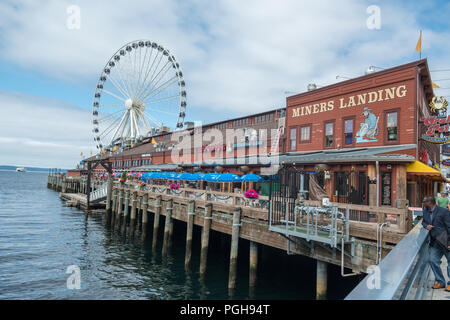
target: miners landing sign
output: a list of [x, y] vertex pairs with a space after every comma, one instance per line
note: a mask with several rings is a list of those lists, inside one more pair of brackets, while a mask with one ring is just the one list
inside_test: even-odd
[[449, 132], [450, 126], [450, 116], [446, 117], [442, 117], [430, 116], [431, 117], [419, 119], [426, 127], [426, 132], [422, 135], [422, 139], [434, 143], [445, 143], [450, 142], [450, 136], [445, 135]]
[[318, 103], [297, 107], [292, 109], [292, 118], [300, 117], [318, 113], [354, 107], [371, 104], [372, 103], [386, 101], [398, 98], [402, 98], [406, 96], [407, 90], [405, 85], [401, 85], [395, 87], [387, 88], [379, 90], [367, 92], [350, 96], [346, 98], [342, 98], [319, 102]]

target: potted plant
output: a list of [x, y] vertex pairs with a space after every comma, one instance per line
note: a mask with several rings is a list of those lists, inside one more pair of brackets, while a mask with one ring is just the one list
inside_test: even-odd
[[170, 187], [171, 190], [177, 190], [181, 187], [179, 185], [175, 183], [171, 183], [169, 187]]
[[246, 190], [248, 191], [244, 192], [244, 197], [249, 200], [254, 207], [259, 196], [257, 192], [255, 190], [251, 189], [252, 190]]
[[146, 185], [146, 182], [144, 180], [140, 180], [138, 184], [139, 188], [139, 189], [143, 190]]
[[254, 199], [256, 200], [259, 197], [257, 192], [255, 190], [251, 189], [252, 190], [249, 190], [245, 192], [244, 191], [244, 196], [245, 198]]

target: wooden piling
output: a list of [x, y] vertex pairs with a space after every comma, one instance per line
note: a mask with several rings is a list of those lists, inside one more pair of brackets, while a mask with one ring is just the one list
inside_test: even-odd
[[130, 226], [129, 230], [130, 236], [133, 236], [135, 227], [136, 217], [136, 213], [137, 199], [136, 201], [137, 194], [136, 192], [132, 192], [131, 199], [130, 221]]
[[123, 235], [126, 232], [127, 222], [129, 214], [129, 209], [130, 191], [128, 190], [126, 190], [125, 195], [124, 207], [123, 214], [123, 220], [121, 232], [122, 232]]
[[142, 240], [145, 240], [147, 236], [148, 217], [148, 195], [149, 194], [145, 193], [142, 198]]
[[136, 232], [141, 231], [142, 221], [142, 205], [143, 201], [142, 200], [142, 196], [137, 195], [136, 212]]
[[111, 226], [113, 226], [115, 222], [116, 203], [119, 201], [117, 201], [118, 196], [117, 189], [114, 189], [113, 192], [113, 196], [112, 207], [111, 222]]
[[212, 204], [208, 202], [205, 206], [205, 212], [204, 223], [202, 231], [201, 242], [200, 268], [200, 276], [204, 276], [206, 272], [207, 260], [208, 251], [209, 243], [209, 237], [212, 220]]
[[194, 223], [195, 207], [195, 201], [191, 200], [188, 204], [187, 213], [187, 222], [186, 237], [185, 258], [185, 269], [189, 269], [192, 253], [192, 239]]
[[112, 204], [111, 203], [112, 199], [113, 187], [113, 180], [112, 175], [109, 175], [108, 177], [107, 186], [107, 190], [106, 209], [106, 213], [107, 217], [109, 216], [110, 219], [111, 211], [112, 211], [111, 208]]
[[167, 251], [169, 252], [172, 246], [173, 239], [173, 235], [174, 229], [173, 230], [174, 225], [172, 217], [170, 220], [169, 233], [168, 241], [167, 246]]
[[316, 299], [319, 300], [324, 300], [326, 299], [327, 291], [327, 263], [322, 261], [317, 260], [317, 264], [316, 283]]
[[153, 250], [155, 250], [156, 249], [159, 225], [161, 210], [162, 197], [161, 196], [157, 196], [155, 203], [155, 212], [153, 230], [152, 249]]
[[164, 256], [166, 255], [170, 246], [169, 242], [171, 234], [170, 235], [170, 230], [172, 222], [173, 201], [174, 200], [170, 199], [167, 202], [166, 213], [163, 244], [162, 253], [163, 257]]
[[116, 222], [115, 226], [117, 230], [120, 230], [121, 218], [123, 207], [124, 195], [124, 191], [125, 190], [121, 189], [119, 191], [119, 198], [117, 211], [116, 216]]
[[229, 274], [229, 278], [228, 285], [229, 293], [232, 297], [236, 284], [237, 266], [238, 250], [239, 238], [240, 228], [240, 224], [241, 208], [235, 208], [233, 215], [232, 226], [232, 237], [231, 242], [230, 259]]
[[250, 241], [249, 266], [249, 287], [252, 288], [256, 287], [257, 277], [258, 254], [258, 245], [256, 242]]

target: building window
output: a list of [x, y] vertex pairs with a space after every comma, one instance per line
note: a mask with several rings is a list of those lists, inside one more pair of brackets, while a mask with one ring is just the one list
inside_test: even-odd
[[390, 141], [396, 141], [398, 138], [398, 121], [397, 123], [398, 113], [396, 112], [389, 112], [386, 114], [387, 132], [387, 140]]
[[220, 130], [226, 129], [227, 128], [227, 124], [229, 123], [226, 122], [222, 122], [224, 123], [221, 123], [214, 125], [214, 128]]
[[249, 118], [244, 118], [242, 119], [238, 119], [233, 121], [233, 128], [239, 127], [243, 126], [248, 125], [249, 121]]
[[292, 150], [296, 150], [297, 136], [297, 128], [291, 128], [290, 131], [290, 149]]
[[328, 149], [329, 148], [334, 146], [334, 124], [333, 122], [329, 122], [325, 124], [325, 145]]
[[267, 114], [259, 115], [254, 117], [254, 123], [257, 124], [267, 122], [273, 120], [273, 113], [269, 113]]
[[346, 145], [350, 145], [353, 144], [353, 134], [354, 120], [352, 119], [347, 119], [345, 120], [344, 121], [344, 142]]
[[307, 125], [300, 128], [300, 141], [301, 143], [310, 142], [311, 140], [311, 125]]

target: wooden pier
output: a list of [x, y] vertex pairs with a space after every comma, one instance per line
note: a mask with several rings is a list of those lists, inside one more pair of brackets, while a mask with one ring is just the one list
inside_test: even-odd
[[[249, 288], [257, 286], [258, 250], [259, 246], [268, 246], [284, 250], [289, 254], [299, 254], [317, 260], [317, 299], [326, 298], [327, 284], [327, 263], [342, 267], [343, 276], [353, 273], [365, 273], [368, 267], [375, 264], [379, 251], [383, 257], [401, 240], [408, 231], [410, 217], [406, 209], [378, 208], [341, 204], [351, 208], [353, 213], [361, 211], [370, 212], [378, 218], [376, 223], [356, 221], [350, 221], [349, 229], [351, 241], [345, 244], [343, 254], [340, 248], [332, 248], [318, 242], [291, 237], [269, 230], [268, 215], [267, 208], [246, 200], [242, 194], [230, 193], [183, 188], [175, 191], [166, 186], [158, 185], [148, 185], [140, 189], [136, 183], [121, 184], [110, 181], [92, 179], [90, 192], [109, 184], [113, 187], [108, 191], [106, 199], [94, 204], [105, 209], [105, 220], [111, 227], [130, 236], [140, 235], [145, 240], [149, 228], [154, 228], [152, 246], [155, 250], [157, 241], [163, 241], [162, 254], [166, 255], [170, 252], [173, 234], [173, 219], [186, 222], [185, 268], [190, 269], [192, 257], [191, 252], [192, 246], [199, 245], [201, 249], [199, 275], [205, 276], [207, 268], [210, 229], [230, 236], [231, 243], [228, 286], [231, 296], [236, 285], [237, 259], [239, 252], [239, 239], [250, 240], [249, 269]], [[87, 180], [82, 178], [68, 178], [62, 176], [49, 176], [48, 187], [61, 192], [61, 199], [75, 204], [82, 209], [87, 209]], [[377, 244], [377, 227], [388, 215], [395, 216], [397, 223], [383, 230], [383, 241], [380, 248]], [[200, 226], [202, 230], [200, 243], [193, 243], [192, 233], [194, 225]], [[158, 239], [158, 230], [161, 217], [165, 218], [163, 239]], [[149, 225], [149, 216], [153, 214], [153, 225]]]

